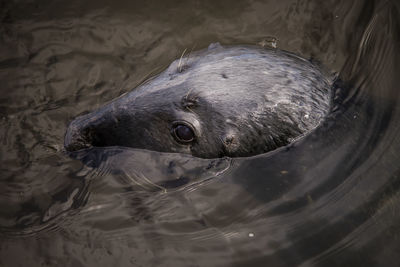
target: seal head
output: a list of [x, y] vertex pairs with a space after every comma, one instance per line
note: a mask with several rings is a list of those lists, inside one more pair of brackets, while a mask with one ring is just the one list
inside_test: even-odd
[[129, 93], [90, 113], [76, 118], [68, 127], [65, 138], [65, 147], [69, 152], [92, 146], [121, 146], [146, 149], [156, 151], [185, 153], [204, 158], [251, 156], [269, 151], [288, 144], [294, 139], [310, 131], [320, 123], [330, 110], [332, 79], [317, 66], [299, 56], [285, 51], [248, 46], [223, 47], [214, 43], [209, 49], [200, 51], [175, 61], [163, 72], [144, 83]]

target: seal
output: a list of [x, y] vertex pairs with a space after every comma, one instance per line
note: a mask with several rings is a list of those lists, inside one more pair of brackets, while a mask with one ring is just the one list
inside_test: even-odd
[[222, 46], [218, 43], [209, 45], [208, 49], [195, 52], [176, 60], [163, 72], [140, 85], [129, 93], [88, 114], [78, 117], [70, 123], [66, 132], [64, 145], [67, 151], [74, 151], [89, 147], [122, 146], [164, 152], [187, 153], [200, 158], [235, 157], [244, 157], [264, 153], [286, 145], [317, 127], [329, 112], [332, 99], [332, 77], [312, 62], [287, 51], [251, 46]]

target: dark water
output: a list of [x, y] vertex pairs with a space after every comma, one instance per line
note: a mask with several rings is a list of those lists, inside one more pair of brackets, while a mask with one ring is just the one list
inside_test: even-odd
[[[4, 1], [0, 2], [0, 142], [0, 266], [400, 266], [400, 108], [399, 73], [400, 23], [399, 4], [392, 1], [147, 1]], [[149, 75], [159, 72], [186, 49], [201, 49], [216, 41], [226, 44], [254, 44], [276, 38], [278, 47], [318, 61], [333, 72], [337, 72], [344, 84], [339, 84], [334, 111], [325, 122], [311, 134], [287, 148], [250, 158], [204, 160], [178, 154], [169, 154], [121, 148], [96, 149], [78, 154], [88, 165], [68, 157], [63, 151], [63, 139], [67, 124], [77, 115], [94, 109], [131, 89]]]

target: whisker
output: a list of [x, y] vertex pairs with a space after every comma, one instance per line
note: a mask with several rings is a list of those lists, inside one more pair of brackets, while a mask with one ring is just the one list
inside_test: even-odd
[[140, 86], [145, 83], [145, 82], [150, 80], [156, 77], [151, 77], [149, 80], [149, 77], [153, 74], [157, 72], [161, 69], [161, 66], [158, 66], [156, 67], [146, 74], [144, 76], [140, 81], [136, 87]]
[[182, 71], [181, 67], [182, 59], [187, 49], [186, 47], [182, 54], [179, 61], [178, 66], [178, 72], [181, 72]]
[[190, 88], [187, 93], [185, 97], [186, 101], [187, 100], [189, 95], [193, 89], [194, 88]]
[[186, 59], [186, 61], [185, 65], [187, 65], [191, 55], [196, 46], [196, 44], [194, 44], [191, 49]]

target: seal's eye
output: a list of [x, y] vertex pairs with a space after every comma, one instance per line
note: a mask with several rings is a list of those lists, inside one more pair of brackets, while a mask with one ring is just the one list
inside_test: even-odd
[[173, 127], [173, 132], [175, 139], [179, 142], [184, 143], [188, 143], [193, 141], [195, 137], [194, 132], [191, 127], [185, 124], [181, 123], [177, 124], [176, 123]]

